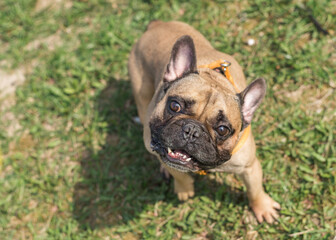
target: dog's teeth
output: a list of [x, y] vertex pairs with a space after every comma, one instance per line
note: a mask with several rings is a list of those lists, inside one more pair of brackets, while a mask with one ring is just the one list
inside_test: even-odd
[[191, 159], [192, 158], [187, 158], [186, 160], [188, 163]]
[[168, 153], [171, 153], [172, 151], [168, 146]]

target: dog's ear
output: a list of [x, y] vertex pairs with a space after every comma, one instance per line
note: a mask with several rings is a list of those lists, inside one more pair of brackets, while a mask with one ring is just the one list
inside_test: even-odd
[[189, 73], [197, 73], [196, 60], [196, 55], [194, 43], [191, 37], [186, 35], [179, 38], [175, 43], [172, 49], [170, 60], [167, 66], [164, 76], [164, 81], [169, 82], [173, 81]]
[[262, 78], [258, 78], [246, 87], [241, 93], [237, 94], [240, 100], [243, 124], [242, 129], [243, 129], [248, 126], [251, 122], [255, 111], [258, 107], [262, 101], [266, 93], [266, 83], [264, 79]]

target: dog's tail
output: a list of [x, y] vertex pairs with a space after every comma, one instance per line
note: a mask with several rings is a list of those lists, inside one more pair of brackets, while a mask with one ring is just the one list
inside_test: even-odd
[[147, 29], [145, 30], [148, 30], [156, 26], [158, 24], [163, 22], [159, 20], [153, 20], [147, 25]]

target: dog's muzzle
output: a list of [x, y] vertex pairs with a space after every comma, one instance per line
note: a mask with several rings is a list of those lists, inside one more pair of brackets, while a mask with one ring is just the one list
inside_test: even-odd
[[167, 123], [162, 126], [151, 126], [152, 137], [151, 146], [152, 150], [160, 154], [162, 161], [171, 167], [185, 172], [190, 171], [195, 172], [195, 171], [211, 169], [222, 163], [217, 160], [221, 159], [207, 129], [201, 123], [196, 120], [190, 119], [180, 119]]

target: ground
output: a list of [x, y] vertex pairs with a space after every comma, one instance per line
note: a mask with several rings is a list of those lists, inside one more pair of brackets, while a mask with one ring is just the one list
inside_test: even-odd
[[[336, 234], [336, 123], [336, 51], [336, 5], [334, 1], [267, 0], [243, 1], [141, 1], [115, 0], [69, 1], [4, 0], [0, 2], [0, 197], [0, 239], [289, 239], [333, 239]], [[142, 140], [142, 128], [131, 120], [137, 115], [127, 70], [127, 59], [132, 46], [145, 30], [148, 23], [153, 19], [185, 21], [198, 29], [219, 50], [233, 55], [242, 66], [249, 82], [259, 77], [265, 77], [268, 87], [266, 98], [255, 116], [252, 126], [264, 172], [264, 188], [282, 207], [279, 220], [275, 225], [262, 224], [258, 225], [250, 209], [242, 182], [231, 174], [210, 174], [206, 176], [196, 176], [196, 197], [185, 202], [179, 202], [173, 192], [172, 183], [166, 183], [161, 179], [158, 162], [145, 150]]]

